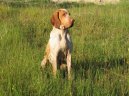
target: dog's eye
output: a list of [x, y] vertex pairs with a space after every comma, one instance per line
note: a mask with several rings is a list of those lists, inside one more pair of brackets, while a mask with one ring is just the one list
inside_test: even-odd
[[66, 16], [66, 13], [64, 13], [63, 16]]

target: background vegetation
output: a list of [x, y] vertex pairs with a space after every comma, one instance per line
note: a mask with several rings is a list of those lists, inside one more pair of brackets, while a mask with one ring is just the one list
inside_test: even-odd
[[[129, 32], [129, 1], [124, 2], [124, 1], [116, 5], [109, 5], [80, 4], [72, 3], [68, 4], [66, 3], [60, 4], [56, 4], [43, 1], [25, 2], [20, 0], [10, 1], [6, 0], [0, 2], [0, 96], [129, 96]], [[40, 68], [40, 64], [44, 54], [45, 47], [49, 38], [49, 34], [52, 28], [50, 23], [50, 19], [52, 12], [59, 8], [67, 8], [70, 12], [72, 16], [76, 21], [74, 27], [70, 29], [70, 31], [74, 45], [72, 57], [72, 80], [68, 81], [67, 78], [67, 73], [58, 70], [58, 74], [57, 78], [53, 78], [51, 70], [51, 65], [49, 64], [43, 73]]]

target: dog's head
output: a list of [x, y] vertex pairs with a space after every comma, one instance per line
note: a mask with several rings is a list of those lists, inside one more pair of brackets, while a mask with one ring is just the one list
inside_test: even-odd
[[51, 24], [55, 27], [61, 29], [67, 29], [73, 26], [74, 21], [75, 20], [71, 18], [69, 12], [65, 9], [58, 9], [58, 10], [54, 12], [51, 18]]

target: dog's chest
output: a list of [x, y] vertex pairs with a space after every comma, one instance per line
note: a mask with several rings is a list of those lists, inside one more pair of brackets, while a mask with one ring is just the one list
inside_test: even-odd
[[59, 34], [60, 46], [60, 50], [65, 51], [67, 48], [67, 33], [61, 33], [63, 34]]
[[59, 51], [65, 52], [67, 49], [72, 49], [72, 42], [68, 31], [66, 30], [60, 30], [56, 28], [53, 28], [53, 29], [50, 34], [50, 40], [49, 38], [50, 48], [53, 53], [55, 53]]

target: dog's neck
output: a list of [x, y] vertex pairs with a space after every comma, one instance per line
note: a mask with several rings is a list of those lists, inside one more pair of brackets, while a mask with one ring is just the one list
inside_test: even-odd
[[60, 36], [62, 37], [59, 37], [63, 39], [61, 40], [65, 40], [65, 39], [68, 33], [68, 29], [59, 29], [55, 27], [53, 27], [54, 32], [55, 32]]
[[66, 34], [68, 31], [68, 29], [64, 29], [60, 27], [60, 29], [53, 26], [53, 30], [57, 30], [55, 31], [62, 34]]

